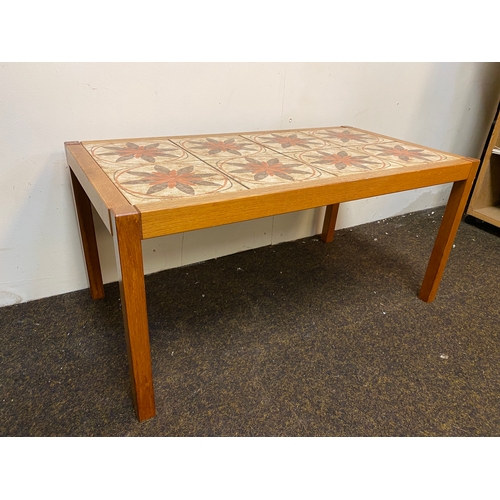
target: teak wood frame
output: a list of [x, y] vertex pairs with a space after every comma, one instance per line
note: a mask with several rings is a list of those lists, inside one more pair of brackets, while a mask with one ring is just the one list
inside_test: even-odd
[[428, 302], [434, 300], [479, 164], [479, 160], [461, 157], [437, 164], [373, 172], [345, 177], [250, 190], [250, 192], [204, 196], [135, 206], [131, 205], [95, 161], [80, 142], [66, 142], [65, 147], [70, 170], [76, 208], [91, 294], [94, 299], [104, 297], [104, 290], [92, 213], [92, 205], [113, 237], [119, 280], [134, 405], [139, 422], [155, 416], [155, 408], [141, 241], [145, 239], [318, 207], [327, 206], [321, 237], [324, 242], [332, 242], [340, 202], [348, 201], [448, 183], [454, 183], [429, 261], [419, 294], [421, 300]]

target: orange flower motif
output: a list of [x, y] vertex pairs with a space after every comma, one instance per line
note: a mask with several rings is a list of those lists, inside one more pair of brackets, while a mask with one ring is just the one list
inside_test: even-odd
[[342, 170], [350, 166], [358, 167], [366, 169], [369, 169], [369, 165], [376, 164], [375, 162], [368, 160], [369, 156], [350, 156], [347, 152], [343, 151], [339, 151], [338, 153], [329, 153], [318, 151], [319, 154], [322, 155], [319, 160], [316, 160], [311, 163], [335, 165], [338, 170]]
[[341, 132], [330, 130], [325, 131], [327, 137], [332, 138], [339, 139], [343, 142], [348, 142], [352, 140], [365, 143], [367, 142], [367, 134], [353, 133], [348, 130], [342, 130]]
[[419, 159], [426, 160], [432, 157], [432, 154], [428, 153], [424, 153], [422, 149], [414, 149], [410, 150], [403, 147], [399, 145], [393, 146], [378, 146], [378, 150], [381, 151], [377, 156], [395, 156], [404, 161], [408, 161], [414, 158]]
[[171, 170], [162, 166], [155, 165], [155, 172], [150, 173], [146, 172], [137, 172], [129, 171], [128, 174], [140, 177], [140, 179], [123, 182], [122, 184], [132, 185], [143, 184], [151, 185], [146, 194], [150, 195], [155, 194], [166, 189], [176, 189], [188, 195], [195, 195], [195, 191], [192, 186], [200, 185], [205, 186], [219, 186], [215, 183], [203, 179], [212, 176], [216, 174], [193, 174], [194, 167], [185, 167], [178, 170]]
[[155, 163], [155, 156], [170, 157], [175, 157], [175, 155], [167, 153], [167, 151], [175, 151], [174, 148], [167, 149], [163, 148], [158, 148], [159, 143], [152, 144], [144, 146], [140, 146], [131, 142], [127, 142], [125, 147], [117, 147], [109, 146], [105, 148], [113, 152], [104, 153], [100, 156], [115, 155], [120, 155], [115, 161], [116, 162], [126, 161], [135, 158], [141, 158], [141, 159], [151, 163]]
[[296, 134], [292, 134], [287, 136], [275, 134], [270, 134], [274, 137], [272, 139], [270, 138], [264, 141], [265, 143], [270, 144], [277, 143], [283, 148], [288, 148], [294, 146], [299, 146], [309, 148], [308, 143], [315, 139], [311, 138], [299, 138]]
[[245, 150], [250, 143], [236, 143], [234, 139], [229, 139], [224, 141], [220, 141], [210, 138], [206, 138], [206, 141], [202, 143], [196, 143], [198, 144], [191, 149], [209, 149], [208, 154], [217, 154], [221, 152], [228, 152], [238, 156], [242, 156], [239, 150]]
[[230, 163], [230, 164], [241, 168], [232, 172], [233, 173], [250, 173], [254, 174], [254, 180], [257, 181], [263, 180], [269, 176], [271, 177], [275, 176], [290, 181], [294, 181], [294, 178], [289, 174], [308, 174], [308, 172], [297, 170], [294, 168], [301, 164], [286, 165], [288, 166], [283, 165], [277, 158], [266, 161], [261, 161], [253, 160], [246, 158], [247, 164]]

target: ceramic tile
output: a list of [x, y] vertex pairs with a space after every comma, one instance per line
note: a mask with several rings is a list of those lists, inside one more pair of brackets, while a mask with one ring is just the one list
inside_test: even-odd
[[172, 143], [177, 144], [199, 158], [207, 159], [216, 158], [232, 158], [246, 156], [261, 153], [266, 149], [239, 135], [223, 135], [221, 136], [215, 136], [195, 138], [177, 139], [171, 139]]
[[127, 196], [130, 200], [133, 196], [135, 204], [169, 198], [189, 197], [245, 189], [220, 172], [201, 162], [192, 162], [191, 157], [188, 162], [175, 162], [167, 166], [163, 165], [149, 165], [122, 170], [114, 175], [113, 181]]
[[217, 167], [227, 175], [248, 188], [263, 187], [270, 185], [289, 183], [300, 181], [305, 181], [319, 178], [324, 174], [312, 165], [305, 164], [292, 158], [272, 152], [266, 151], [266, 154], [262, 154], [246, 157], [225, 160], [217, 162]]
[[140, 166], [146, 164], [151, 164], [174, 160], [183, 159], [187, 156], [185, 151], [174, 145], [168, 139], [156, 139], [143, 141], [137, 140], [134, 142], [120, 141], [98, 142], [83, 142], [84, 147], [88, 150], [102, 168], [118, 169], [125, 165], [128, 167], [133, 166]]
[[324, 141], [328, 144], [332, 144], [348, 146], [368, 144], [374, 144], [388, 141], [389, 140], [376, 134], [361, 131], [348, 127], [334, 127], [315, 130], [310, 130], [306, 132], [314, 137], [318, 138]]
[[263, 134], [243, 135], [243, 136], [265, 147], [284, 153], [313, 150], [325, 147], [328, 143], [318, 137], [314, 137], [306, 133], [298, 131], [293, 131], [289, 132], [280, 132]]
[[453, 159], [454, 157], [446, 154], [430, 150], [417, 146], [399, 141], [389, 141], [379, 144], [371, 144], [360, 148], [364, 153], [377, 158], [391, 161], [404, 166], [411, 165], [425, 164], [439, 162]]
[[296, 153], [294, 155], [298, 160], [306, 163], [319, 170], [324, 171], [337, 176], [344, 176], [357, 173], [392, 168], [396, 167], [401, 169], [401, 165], [365, 153], [357, 149], [344, 147], [335, 145], [331, 145], [326, 149], [322, 149], [315, 151]]

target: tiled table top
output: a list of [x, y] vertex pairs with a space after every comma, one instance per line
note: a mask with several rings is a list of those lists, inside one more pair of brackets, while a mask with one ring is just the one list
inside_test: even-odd
[[227, 192], [233, 192], [334, 177], [342, 177], [367, 172], [446, 162], [457, 157], [372, 133], [349, 127], [296, 130], [247, 134], [229, 134], [191, 137], [82, 142], [84, 147], [132, 205]]

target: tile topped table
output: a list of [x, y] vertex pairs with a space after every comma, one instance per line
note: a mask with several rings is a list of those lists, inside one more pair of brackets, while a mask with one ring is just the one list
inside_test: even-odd
[[480, 161], [443, 152], [350, 127], [327, 128], [190, 136], [75, 142], [65, 142], [92, 298], [103, 298], [104, 292], [91, 209], [92, 204], [114, 238], [135, 410], [140, 421], [153, 417], [155, 410], [141, 243], [144, 239], [318, 207], [327, 206], [321, 237], [326, 242], [332, 241], [339, 203], [369, 197], [453, 182], [452, 190], [419, 295], [423, 301], [434, 299]]

